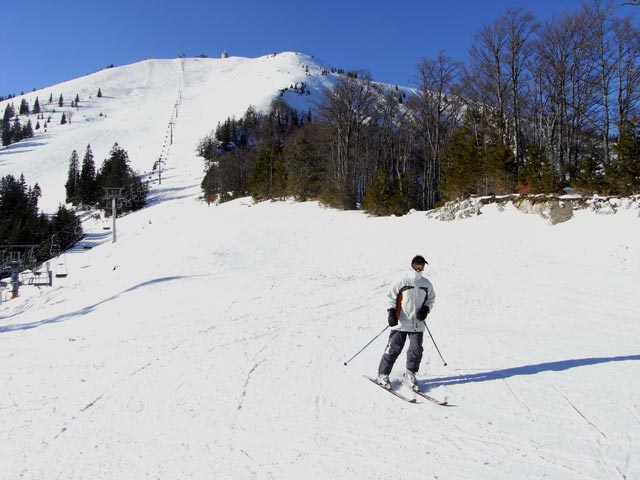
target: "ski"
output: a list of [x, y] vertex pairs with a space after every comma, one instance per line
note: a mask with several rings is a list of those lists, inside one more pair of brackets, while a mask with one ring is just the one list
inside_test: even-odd
[[446, 406], [449, 402], [446, 400], [440, 400], [433, 397], [417, 389], [412, 391], [416, 394], [438, 405], [442, 406]]
[[409, 403], [416, 403], [416, 399], [414, 398], [410, 398], [396, 391], [391, 388], [388, 388], [384, 386], [379, 383], [373, 378], [364, 375], [365, 379], [366, 378], [376, 385], [388, 392], [405, 401]]

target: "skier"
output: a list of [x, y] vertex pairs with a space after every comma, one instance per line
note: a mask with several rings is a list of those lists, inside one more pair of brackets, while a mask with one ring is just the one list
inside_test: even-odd
[[428, 262], [420, 255], [416, 255], [411, 262], [412, 270], [406, 274], [399, 280], [393, 284], [388, 294], [388, 322], [391, 328], [388, 344], [379, 364], [377, 382], [385, 388], [390, 388], [389, 375], [408, 338], [409, 346], [406, 356], [406, 371], [403, 377], [403, 383], [413, 390], [418, 390], [416, 375], [419, 369], [423, 351], [423, 341], [426, 317], [432, 310], [435, 300], [435, 292], [430, 281], [423, 276], [423, 271]]

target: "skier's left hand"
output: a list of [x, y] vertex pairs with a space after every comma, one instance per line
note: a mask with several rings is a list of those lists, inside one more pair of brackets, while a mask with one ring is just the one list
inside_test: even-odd
[[418, 311], [416, 317], [417, 315], [418, 320], [423, 321], [424, 321], [429, 313], [429, 307], [427, 306], [422, 306]]

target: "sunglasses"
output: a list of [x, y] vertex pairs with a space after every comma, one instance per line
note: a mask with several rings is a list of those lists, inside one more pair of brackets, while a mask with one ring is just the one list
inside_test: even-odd
[[412, 267], [415, 271], [423, 271], [425, 266], [424, 264], [413, 264]]

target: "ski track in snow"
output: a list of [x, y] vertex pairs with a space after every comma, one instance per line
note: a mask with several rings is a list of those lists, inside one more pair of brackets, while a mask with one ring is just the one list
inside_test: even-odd
[[[640, 479], [640, 398], [636, 386], [640, 364], [637, 286], [640, 280], [640, 221], [637, 210], [621, 210], [616, 215], [579, 214], [569, 222], [551, 227], [538, 217], [486, 206], [480, 217], [449, 223], [435, 221], [418, 211], [402, 217], [372, 218], [358, 212], [338, 212], [313, 203], [235, 201], [219, 206], [206, 206], [198, 199], [203, 163], [195, 154], [196, 142], [229, 116], [241, 116], [249, 105], [267, 106], [271, 94], [295, 81], [305, 81], [314, 92], [331, 78], [306, 75], [302, 65], [316, 62], [307, 56], [285, 54], [257, 59], [196, 59], [154, 60], [107, 70], [26, 96], [81, 95], [81, 106], [68, 129], [54, 124], [29, 149], [17, 144], [0, 152], [0, 174], [14, 173], [18, 160], [28, 182], [43, 187], [42, 206], [52, 211], [62, 195], [70, 152], [90, 144], [99, 163], [116, 141], [129, 152], [133, 166], [152, 180], [149, 207], [118, 220], [118, 241], [113, 245], [104, 220], [85, 215], [85, 239], [65, 256], [70, 275], [50, 288], [22, 287], [20, 298], [0, 304], [0, 479], [158, 478], [233, 479], [485, 479], [560, 478], [564, 480]], [[426, 255], [438, 298], [428, 324], [449, 366], [445, 367], [427, 336], [419, 385], [452, 406], [410, 405], [370, 385], [361, 375], [374, 375], [387, 338], [385, 333], [346, 367], [342, 363], [385, 326], [386, 290], [416, 252]], [[151, 167], [161, 154], [167, 161], [160, 186]], [[288, 98], [306, 110], [309, 99], [294, 94]], [[391, 377], [397, 383], [403, 370], [403, 354]], [[88, 99], [101, 87], [106, 97]], [[173, 119], [173, 144], [167, 140]]]

